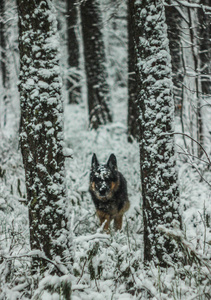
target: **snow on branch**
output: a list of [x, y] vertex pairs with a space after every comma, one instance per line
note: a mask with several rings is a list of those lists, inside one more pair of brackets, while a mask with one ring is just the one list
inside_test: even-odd
[[73, 160], [73, 150], [69, 148], [65, 148], [64, 147], [63, 152], [64, 157], [68, 158], [72, 158]]
[[197, 264], [206, 266], [209, 271], [211, 271], [211, 267], [210, 263], [206, 257], [204, 257], [195, 250], [190, 242], [185, 239], [184, 234], [181, 230], [177, 228], [173, 229], [166, 228], [164, 225], [158, 225], [157, 229], [164, 234], [169, 237], [176, 241], [180, 248], [184, 254], [186, 258], [188, 263], [191, 264], [195, 262]]
[[[178, 5], [183, 6], [189, 8], [197, 8], [201, 9], [206, 13], [210, 12], [209, 13], [210, 15], [211, 11], [211, 7], [201, 4], [194, 3], [190, 3], [185, 1], [178, 0], [174, 0], [173, 2], [172, 0], [173, 6], [177, 6]], [[170, 5], [164, 2], [164, 5], [168, 6]]]
[[189, 138], [193, 141], [199, 145], [205, 154], [207, 158], [209, 166], [210, 164], [211, 166], [211, 161], [207, 153], [202, 145], [197, 141], [193, 138], [187, 134], [180, 132], [173, 132], [171, 133], [163, 133], [159, 136], [162, 137], [168, 135], [180, 134], [181, 135], [185, 136]]
[[29, 253], [20, 254], [22, 255], [6, 256], [0, 256], [4, 259], [9, 260], [16, 259], [20, 259], [26, 257], [32, 257], [37, 258], [35, 257], [46, 260], [47, 262], [55, 266], [56, 269], [62, 274], [68, 274], [68, 270], [67, 269], [64, 265], [65, 264], [61, 264], [61, 262], [56, 262], [56, 260], [53, 261], [46, 257], [45, 253], [39, 250], [35, 250], [31, 251], [27, 252]]
[[80, 242], [93, 240], [98, 239], [109, 239], [110, 237], [109, 235], [105, 234], [96, 233], [96, 234], [85, 236], [80, 236], [74, 239], [74, 242], [78, 243]]

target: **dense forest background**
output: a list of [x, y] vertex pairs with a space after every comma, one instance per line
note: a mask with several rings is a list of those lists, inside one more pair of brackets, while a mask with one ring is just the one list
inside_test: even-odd
[[[25, 29], [18, 16], [24, 10], [23, 1], [7, 0], [1, 1], [0, 32], [1, 53], [0, 80], [0, 253], [0, 299], [109, 299], [210, 299], [211, 191], [210, 155], [211, 151], [211, 123], [210, 118], [211, 84], [211, 42], [211, 9], [209, 1], [165, 1], [165, 13], [169, 43], [168, 50], [171, 58], [175, 117], [173, 121], [176, 158], [180, 199], [180, 211], [182, 219], [182, 231], [178, 228], [171, 229], [161, 228], [174, 242], [179, 248], [182, 259], [163, 268], [152, 260], [147, 266], [144, 262], [144, 240], [143, 235], [146, 229], [143, 219], [143, 183], [140, 178], [140, 149], [145, 149], [140, 138], [143, 134], [138, 124], [139, 108], [135, 99], [139, 97], [136, 86], [142, 86], [135, 75], [139, 73], [136, 53], [143, 55], [142, 47], [138, 47], [137, 29], [138, 21], [133, 23], [134, 18], [133, 3], [122, 0], [101, 0], [99, 6], [100, 20], [98, 24], [103, 40], [101, 47], [106, 62], [100, 63], [98, 68], [90, 70], [86, 63], [93, 53], [87, 53], [90, 39], [94, 33], [89, 31], [93, 17], [89, 15], [85, 1], [74, 1], [54, 0], [48, 16], [49, 23], [55, 17], [58, 24], [51, 29], [57, 40], [50, 44], [46, 41], [45, 47], [59, 48], [59, 61], [62, 84], [59, 96], [63, 102], [62, 121], [64, 125], [64, 144], [59, 143], [65, 150], [65, 169], [66, 201], [61, 212], [67, 220], [64, 235], [67, 234], [68, 243], [63, 246], [69, 248], [69, 268], [55, 256], [48, 255], [36, 250], [36, 241], [29, 240], [33, 233], [29, 229], [29, 225], [35, 224], [33, 217], [36, 208], [31, 209], [27, 196], [25, 171], [22, 157], [24, 145], [23, 126], [27, 119], [23, 106], [21, 113], [20, 99], [26, 99], [31, 91], [29, 81], [27, 87], [22, 84], [27, 78], [27, 74], [34, 62], [25, 60], [22, 50], [24, 46], [24, 37], [21, 41], [18, 36], [26, 34]], [[127, 179], [129, 199], [131, 204], [130, 210], [125, 214], [122, 231], [105, 234], [99, 225], [94, 206], [88, 191], [92, 153], [97, 153], [100, 162], [106, 162], [111, 152], [116, 154], [119, 169]], [[98, 107], [88, 92], [90, 85], [99, 86], [99, 98], [104, 95]], [[25, 24], [35, 23], [33, 14], [29, 19], [25, 13]], [[39, 226], [43, 216], [41, 211], [38, 220]], [[39, 20], [45, 23], [45, 18], [41, 15]], [[152, 20], [154, 16], [148, 16], [147, 23]], [[92, 72], [98, 72], [100, 76], [92, 76]], [[40, 259], [46, 263], [36, 265]], [[31, 214], [30, 221], [28, 213], [29, 207]], [[53, 58], [49, 55], [48, 62]], [[156, 22], [163, 18], [158, 17]], [[40, 271], [34, 272], [34, 268]]]

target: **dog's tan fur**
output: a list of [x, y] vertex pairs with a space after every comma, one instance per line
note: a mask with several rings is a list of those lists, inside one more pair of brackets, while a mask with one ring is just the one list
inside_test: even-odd
[[97, 210], [97, 215], [100, 221], [100, 226], [105, 222], [104, 226], [104, 230], [107, 231], [109, 231], [110, 224], [113, 219], [114, 221], [114, 226], [115, 230], [120, 230], [122, 229], [122, 225], [123, 217], [124, 213], [129, 210], [130, 206], [130, 202], [128, 200], [124, 205], [120, 211], [116, 210], [118, 209], [116, 208], [111, 211], [109, 211], [109, 214], [104, 212], [100, 210]]
[[[110, 224], [113, 219], [114, 221], [114, 230], [121, 230], [122, 228], [123, 216], [126, 211], [128, 211], [130, 204], [127, 193], [127, 185], [126, 181], [124, 177], [117, 169], [116, 157], [112, 154], [109, 159], [106, 165], [99, 165], [99, 164], [95, 155], [93, 155], [92, 164], [91, 174], [90, 179], [90, 187], [89, 189], [94, 203], [96, 208], [96, 212], [98, 217], [100, 221], [100, 225], [104, 224], [104, 230], [109, 233]], [[106, 186], [106, 193], [102, 195], [101, 188]]]

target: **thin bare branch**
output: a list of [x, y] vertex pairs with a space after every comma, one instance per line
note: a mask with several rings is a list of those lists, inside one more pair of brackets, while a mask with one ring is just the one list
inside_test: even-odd
[[200, 161], [201, 161], [209, 165], [210, 165], [208, 162], [202, 159], [201, 159], [198, 157], [189, 153], [182, 152], [178, 151], [177, 153], [183, 155], [190, 156], [199, 160]]
[[[37, 257], [45, 260], [49, 263], [53, 264], [58, 271], [65, 275], [66, 273], [65, 274], [63, 267], [64, 269], [64, 265], [62, 263], [62, 269], [58, 264], [51, 260], [46, 257], [44, 253], [38, 250], [34, 250], [27, 253], [21, 255], [11, 256], [0, 256], [3, 258], [7, 260], [18, 259], [20, 259], [26, 257]], [[66, 270], [66, 267], [65, 268]]]
[[161, 137], [167, 135], [172, 135], [177, 134], [185, 136], [189, 138], [193, 141], [199, 145], [205, 154], [210, 165], [211, 165], [211, 161], [207, 153], [202, 145], [197, 141], [193, 138], [187, 134], [179, 132], [173, 132], [171, 133], [163, 133], [159, 136]]
[[202, 9], [205, 13], [207, 12], [211, 13], [211, 7], [204, 5], [195, 3], [191, 3], [184, 1], [178, 0], [174, 0], [173, 3], [175, 2], [178, 3], [174, 5], [178, 5], [189, 8], [193, 8]]

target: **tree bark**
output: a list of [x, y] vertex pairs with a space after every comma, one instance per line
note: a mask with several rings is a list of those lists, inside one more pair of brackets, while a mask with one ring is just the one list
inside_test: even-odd
[[98, 0], [88, 0], [81, 3], [81, 12], [82, 30], [84, 51], [85, 67], [86, 77], [87, 83], [88, 103], [90, 126], [91, 128], [96, 129], [101, 125], [106, 124], [112, 121], [112, 117], [109, 104], [110, 100], [110, 96], [109, 87], [107, 82], [108, 78], [106, 67], [106, 62], [105, 47], [103, 39], [103, 35], [102, 31], [103, 27], [102, 17]]
[[[174, 6], [174, 2], [171, 0], [166, 0], [165, 12], [167, 27], [167, 31], [169, 42], [170, 56], [171, 54], [172, 71], [173, 89], [174, 101], [175, 115], [179, 115], [181, 123], [182, 131], [185, 134], [184, 116], [183, 112], [184, 100], [184, 73], [185, 73], [183, 57], [183, 52], [181, 38], [182, 22], [182, 18], [176, 7]], [[185, 136], [183, 136], [184, 145], [187, 150], [188, 147], [186, 141]]]
[[135, 139], [138, 140], [139, 129], [138, 128], [138, 120], [139, 112], [137, 102], [138, 95], [137, 94], [137, 84], [135, 72], [135, 49], [134, 38], [132, 22], [132, 14], [130, 10], [131, 8], [130, 4], [130, 0], [128, 0], [128, 15], [127, 13], [128, 21], [128, 141], [131, 142]]
[[167, 31], [169, 42], [169, 47], [171, 56], [172, 70], [172, 78], [174, 86], [173, 93], [174, 91], [175, 113], [180, 114], [182, 110], [183, 96], [183, 73], [182, 58], [181, 39], [180, 41], [181, 33], [181, 17], [178, 11], [173, 5], [171, 0], [167, 0], [167, 4], [165, 7], [165, 12], [167, 27]]
[[[19, 26], [20, 73], [19, 77], [20, 81], [19, 87], [21, 111], [21, 128], [20, 139], [26, 180], [27, 196], [29, 211], [30, 241], [31, 249], [42, 250], [48, 259], [64, 262], [70, 269], [70, 259], [68, 254], [71, 247], [68, 230], [67, 231], [68, 222], [65, 214], [66, 198], [63, 149], [63, 125], [62, 121], [63, 113], [63, 109], [61, 91], [61, 79], [58, 56], [58, 46], [56, 21], [54, 12], [52, 11], [51, 2], [44, 0], [18, 0]], [[47, 262], [43, 259], [34, 259], [33, 269], [39, 267], [43, 272], [47, 267]], [[58, 273], [57, 269], [53, 270]]]
[[199, 142], [202, 146], [204, 143], [204, 128], [202, 110], [202, 88], [200, 78], [199, 39], [198, 38], [197, 28], [194, 24], [198, 24], [198, 19], [197, 12], [199, 8], [181, 6], [179, 8], [183, 17], [181, 23], [181, 40], [182, 46], [181, 48], [183, 53], [182, 58], [183, 68], [184, 72], [183, 81], [183, 90], [182, 115], [181, 114], [182, 126], [183, 132], [189, 135], [193, 138], [190, 142], [187, 139], [185, 142], [185, 147], [192, 155], [196, 156], [201, 157], [203, 153], [202, 154], [201, 148], [198, 144], [194, 142], [194, 139]]
[[178, 251], [177, 247], [173, 241], [165, 236], [158, 230], [160, 225], [171, 229], [175, 226], [181, 226], [181, 220], [179, 210], [179, 196], [175, 158], [174, 141], [172, 134], [173, 108], [171, 71], [171, 66], [167, 35], [167, 28], [165, 18], [165, 12], [162, 0], [156, 0], [156, 6], [154, 0], [148, 0], [138, 1], [134, 0], [130, 2], [134, 23], [135, 42], [137, 47], [136, 56], [138, 91], [138, 103], [140, 110], [139, 123], [140, 121], [140, 159], [143, 203], [144, 233], [144, 258], [145, 262], [153, 261], [161, 266], [166, 267], [169, 261], [174, 262], [178, 260]]
[[69, 100], [69, 104], [79, 103], [81, 99], [81, 83], [80, 66], [79, 68], [80, 60], [80, 54], [79, 43], [77, 35], [78, 23], [78, 12], [77, 1], [67, 0], [66, 0], [67, 4], [67, 34], [68, 42], [68, 63], [70, 72], [69, 73], [69, 77], [67, 81], [68, 94]]
[[[204, 148], [206, 145], [206, 140], [209, 144], [210, 140], [210, 131], [209, 124], [205, 121], [210, 119], [210, 102], [209, 100], [211, 96], [211, 14], [206, 13], [202, 8], [197, 9], [198, 15], [198, 29], [197, 34], [198, 32], [199, 56], [199, 64], [200, 78], [199, 78], [201, 86], [201, 92], [202, 92], [200, 96], [201, 100], [199, 110], [200, 108], [201, 119], [199, 119], [201, 132], [200, 141], [198, 142], [203, 143]], [[211, 5], [209, 0], [200, 0], [200, 4], [210, 7]], [[198, 149], [199, 155], [200, 156], [204, 155], [201, 150], [202, 149]]]
[[[191, 10], [190, 8], [187, 9], [188, 15], [190, 32], [191, 48], [193, 60], [193, 64], [195, 75], [194, 79], [195, 87], [195, 91], [196, 103], [195, 107], [196, 121], [196, 140], [202, 145], [204, 144], [203, 125], [202, 115], [201, 110], [201, 98], [202, 94], [201, 93], [202, 89], [201, 88], [201, 83], [199, 79], [200, 67], [198, 56], [199, 56], [198, 47], [199, 43], [197, 39], [197, 31], [195, 27], [194, 29], [194, 15], [196, 20], [197, 18], [197, 14], [195, 10]], [[197, 145], [196, 153], [199, 158], [203, 155], [203, 151], [199, 145]]]
[[[199, 33], [199, 53], [200, 61], [201, 67], [200, 65], [201, 77], [202, 93], [203, 93], [206, 98], [206, 96], [210, 97], [211, 91], [211, 15], [203, 11], [203, 9], [198, 9]], [[209, 0], [200, 0], [200, 4], [210, 7], [211, 5]]]
[[6, 32], [5, 19], [5, 15], [6, 5], [5, 0], [1, 0], [0, 3], [0, 38], [1, 54], [0, 61], [1, 69], [2, 81], [2, 85], [4, 89], [3, 96], [4, 112], [3, 125], [6, 126], [7, 120], [7, 107], [10, 100], [8, 99], [10, 98], [9, 93], [10, 82], [9, 79], [9, 71], [8, 64], [7, 49]]

